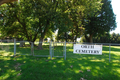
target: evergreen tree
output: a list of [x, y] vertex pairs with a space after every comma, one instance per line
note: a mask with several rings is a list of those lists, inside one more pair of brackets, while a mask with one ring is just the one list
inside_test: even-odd
[[107, 0], [102, 0], [103, 5], [102, 6], [101, 11], [95, 12], [97, 13], [93, 16], [89, 16], [88, 14], [88, 22], [85, 26], [85, 31], [86, 29], [85, 33], [85, 37], [87, 41], [87, 42], [91, 42], [92, 43], [93, 42], [92, 38], [96, 36], [99, 36], [105, 33], [115, 29], [116, 27], [116, 18], [114, 13], [113, 12], [112, 6], [111, 5], [111, 1]]

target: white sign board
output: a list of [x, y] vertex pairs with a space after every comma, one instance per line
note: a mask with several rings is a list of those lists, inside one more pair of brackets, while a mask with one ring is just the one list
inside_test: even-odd
[[92, 45], [78, 44], [74, 44], [73, 49], [73, 53], [82, 54], [89, 54], [102, 55], [102, 45]]

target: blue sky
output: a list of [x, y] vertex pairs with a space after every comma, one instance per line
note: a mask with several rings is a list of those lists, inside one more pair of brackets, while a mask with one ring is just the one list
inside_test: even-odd
[[111, 33], [116, 32], [114, 33], [119, 33], [120, 35], [120, 9], [119, 11], [120, 5], [120, 0], [112, 0], [112, 4], [113, 10], [116, 16], [117, 28], [113, 31], [111, 31]]

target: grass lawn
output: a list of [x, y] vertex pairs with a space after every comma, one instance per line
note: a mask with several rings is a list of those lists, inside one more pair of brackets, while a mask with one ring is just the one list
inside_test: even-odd
[[[103, 46], [103, 54], [101, 55], [87, 55], [73, 54], [72, 47], [73, 46], [68, 46], [66, 47], [67, 51], [67, 60], [64, 60], [64, 58], [53, 58], [51, 61], [50, 57], [39, 57], [24, 55], [15, 55], [17, 56], [13, 57], [13, 45], [11, 44], [8, 45], [10, 46], [3, 45], [2, 48], [0, 44], [0, 80], [79, 80], [83, 78], [87, 80], [120, 80], [120, 52], [120, 47], [118, 46], [111, 46], [111, 62], [109, 62], [109, 47], [107, 46]], [[18, 47], [16, 51], [17, 52], [20, 54], [22, 53], [26, 54], [30, 52], [30, 47], [28, 46], [26, 47], [20, 48]], [[34, 49], [36, 54], [38, 53], [40, 54], [42, 53], [49, 54], [49, 45], [45, 45], [47, 46], [44, 46], [44, 50], [37, 50], [36, 46]], [[59, 45], [54, 48], [54, 55], [63, 55], [62, 51], [63, 49], [63, 47]]]

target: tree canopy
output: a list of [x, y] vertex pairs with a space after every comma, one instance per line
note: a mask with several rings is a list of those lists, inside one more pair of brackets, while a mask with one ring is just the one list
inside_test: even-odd
[[[1, 6], [0, 7], [0, 18], [1, 16], [0, 23], [0, 28], [2, 36], [6, 36], [17, 37], [33, 42], [38, 38], [39, 40], [39, 42], [42, 42], [45, 37], [48, 36], [53, 35], [50, 33], [56, 32], [54, 31], [58, 30], [58, 39], [60, 39], [61, 38], [66, 40], [67, 42], [69, 38], [69, 40], [74, 42], [77, 38], [82, 36], [85, 35], [85, 37], [88, 42], [92, 42], [92, 38], [96, 36], [98, 36], [110, 31], [116, 28], [116, 23], [115, 16], [112, 9], [111, 2], [108, 0], [21, 0], [20, 4], [16, 2], [4, 4]], [[38, 48], [41, 49], [42, 49], [42, 45], [43, 44], [39, 43]]]
[[110, 31], [115, 29], [116, 27], [116, 18], [114, 13], [113, 12], [112, 6], [111, 5], [111, 1], [107, 0], [102, 0], [103, 5], [102, 6], [101, 10], [96, 12], [95, 15], [91, 16], [88, 15], [88, 21], [89, 19], [88, 23], [85, 24], [85, 28], [86, 32], [85, 30], [85, 36], [88, 42], [93, 42], [92, 39], [94, 37], [98, 35], [100, 36], [101, 35], [107, 32], [111, 32]]

